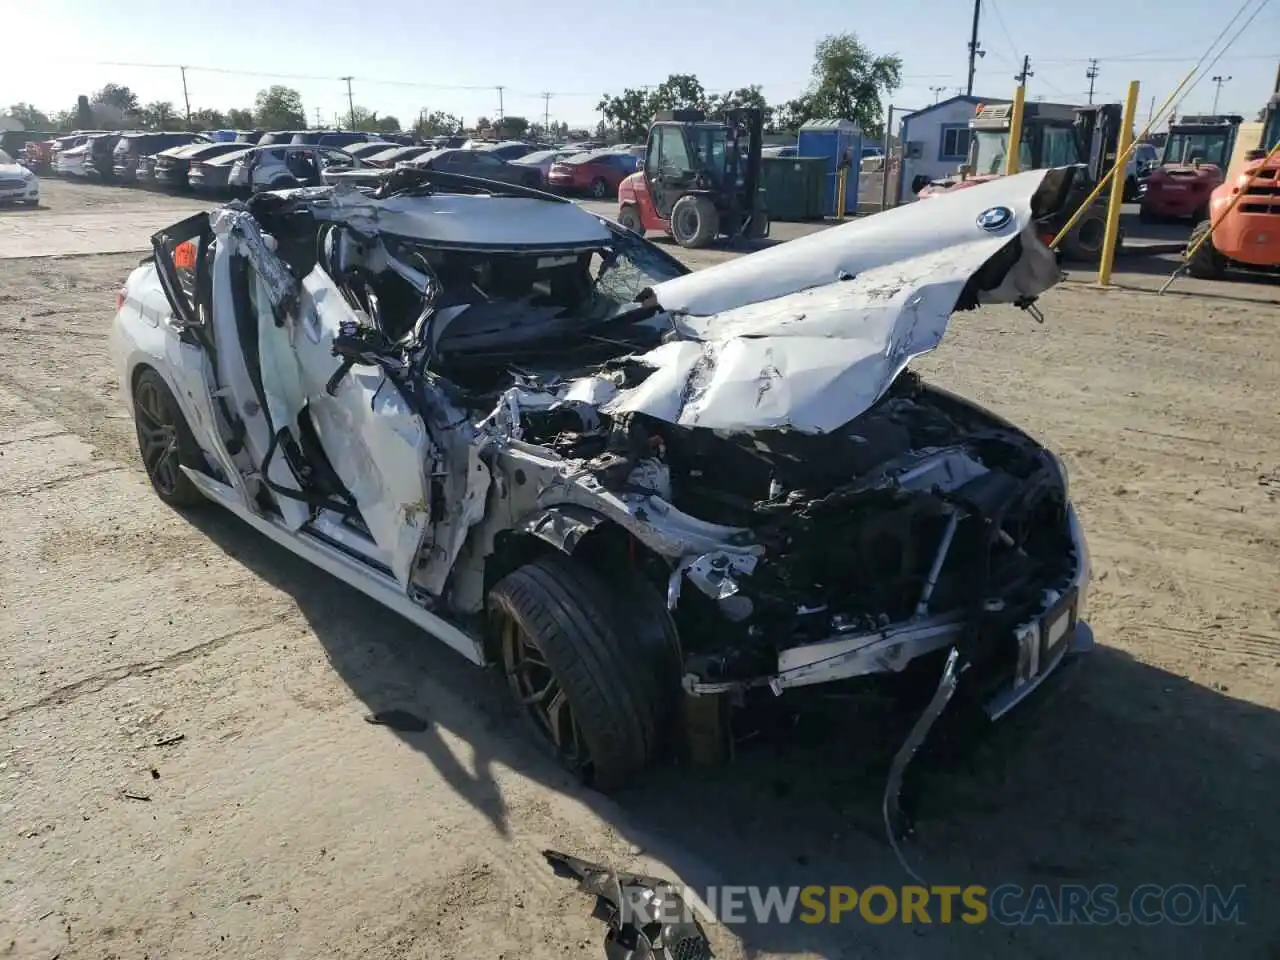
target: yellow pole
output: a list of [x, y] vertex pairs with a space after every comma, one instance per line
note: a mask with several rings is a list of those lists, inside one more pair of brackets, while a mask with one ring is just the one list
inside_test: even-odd
[[841, 168], [838, 174], [837, 191], [837, 206], [836, 217], [837, 221], [841, 221], [845, 218], [846, 202], [847, 178], [848, 168]]
[[1006, 175], [1016, 174], [1019, 170], [1020, 146], [1025, 104], [1025, 87], [1021, 84], [1016, 88], [1010, 124], [1009, 139], [1006, 156]]
[[[1119, 225], [1124, 191], [1116, 180], [1110, 192], [1105, 231], [1098, 278], [1099, 285], [1105, 287], [1109, 285], [1115, 256], [1119, 231]], [[1119, 157], [1129, 153], [1133, 137], [1133, 125], [1140, 85], [1138, 81], [1130, 81], [1121, 121], [1121, 126], [1117, 148], [1117, 166], [1120, 165]]]
[[1137, 143], [1145, 138], [1156, 123], [1163, 121], [1165, 112], [1199, 68], [1198, 63], [1183, 79], [1162, 105], [1149, 119], [1142, 132], [1123, 154], [1118, 151], [1115, 164], [1099, 182], [1094, 189], [1050, 243], [1050, 247], [1056, 249], [1063, 239], [1074, 227], [1085, 211], [1089, 208], [1100, 193], [1124, 166]]

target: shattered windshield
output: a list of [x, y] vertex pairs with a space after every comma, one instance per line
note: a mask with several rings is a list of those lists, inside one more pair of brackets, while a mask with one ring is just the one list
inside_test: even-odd
[[679, 262], [627, 231], [610, 229], [611, 239], [595, 247], [581, 246], [560, 251], [505, 251], [453, 250], [398, 240], [387, 245], [391, 269], [371, 270], [348, 259], [356, 243], [334, 245], [329, 271], [393, 341], [408, 336], [417, 339], [429, 329], [435, 353], [457, 360], [459, 354], [518, 356], [533, 354], [578, 352], [591, 341], [613, 344], [648, 343], [651, 333], [634, 327], [635, 321], [647, 319], [651, 311], [640, 309], [639, 299], [645, 290], [688, 271]]
[[[972, 173], [978, 175], [1004, 174], [1006, 165], [1008, 151], [1009, 131], [975, 130], [972, 137], [971, 157]], [[1033, 165], [1032, 153], [1028, 142], [1024, 138], [1020, 144], [1019, 155], [1019, 168], [1023, 170], [1031, 169]]]

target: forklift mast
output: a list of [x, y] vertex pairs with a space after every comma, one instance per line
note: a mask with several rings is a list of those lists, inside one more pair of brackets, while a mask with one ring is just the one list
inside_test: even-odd
[[1122, 119], [1122, 107], [1118, 104], [1101, 104], [1076, 108], [1075, 126], [1081, 150], [1081, 159], [1086, 165], [1090, 179], [1097, 184], [1116, 164]]
[[726, 184], [739, 185], [730, 203], [738, 208], [737, 212], [745, 216], [753, 211], [757, 202], [762, 160], [763, 112], [759, 108], [745, 107], [726, 110], [724, 117], [728, 130], [726, 149]]

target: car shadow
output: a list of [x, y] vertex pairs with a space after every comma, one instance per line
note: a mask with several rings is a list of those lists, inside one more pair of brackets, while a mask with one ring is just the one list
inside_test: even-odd
[[[928, 884], [1022, 885], [1114, 884], [1123, 895], [1141, 883], [1246, 886], [1246, 925], [1139, 926], [944, 924], [936, 911], [930, 924], [869, 923], [854, 914], [839, 924], [750, 920], [732, 927], [747, 955], [804, 952], [820, 957], [902, 957], [1251, 956], [1280, 954], [1280, 934], [1267, 909], [1280, 884], [1270, 863], [1280, 837], [1273, 806], [1280, 791], [1280, 716], [1185, 680], [1104, 646], [950, 764], [920, 767], [918, 832], [904, 851], [909, 864]], [[425, 732], [394, 732], [504, 834], [511, 832], [503, 797], [492, 771], [497, 764], [581, 800], [625, 838], [669, 866], [706, 901], [713, 885], [893, 887], [912, 883], [885, 840], [880, 809], [885, 770], [898, 741], [879, 720], [836, 700], [799, 721], [768, 728], [740, 746], [732, 764], [711, 768], [660, 768], [643, 784], [608, 798], [583, 788], [532, 744], [494, 671], [480, 670], [354, 589], [335, 581], [219, 510], [191, 512], [190, 522], [258, 576], [293, 597], [337, 673], [370, 713], [400, 708], [429, 721]], [[440, 733], [465, 740], [474, 752], [474, 771], [460, 764]]]

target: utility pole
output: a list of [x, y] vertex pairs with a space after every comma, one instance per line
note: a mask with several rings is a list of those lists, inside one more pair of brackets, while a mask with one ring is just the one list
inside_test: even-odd
[[1025, 91], [1026, 85], [1027, 78], [1034, 76], [1034, 74], [1030, 69], [1030, 59], [1028, 55], [1024, 55], [1022, 69], [1020, 73], [1014, 75], [1014, 79], [1018, 81], [1020, 87]]
[[1096, 58], [1091, 58], [1089, 66], [1086, 71], [1086, 77], [1089, 81], [1088, 103], [1093, 104], [1094, 89], [1095, 81], [1099, 74], [1098, 61]]
[[972, 97], [974, 80], [976, 69], [976, 58], [985, 56], [985, 51], [981, 50], [978, 38], [981, 6], [981, 0], [974, 0], [971, 37], [968, 47], [969, 51], [968, 66], [968, 76], [966, 94]]
[[498, 85], [496, 89], [498, 93], [499, 101], [499, 126], [502, 125], [504, 118], [504, 109], [503, 96], [504, 86]]
[[549, 103], [553, 94], [550, 92], [545, 92], [542, 94], [544, 101], [544, 123], [543, 125], [544, 135], [546, 135], [549, 127]]
[[186, 66], [180, 66], [184, 96], [186, 123], [189, 130], [191, 126], [191, 111], [186, 76]]
[[932, 86], [928, 89], [934, 94], [935, 98], [934, 103], [938, 103], [942, 92], [946, 90], [946, 86]]
[[338, 79], [345, 81], [347, 86], [349, 109], [349, 119], [350, 129], [354, 130], [355, 124], [354, 105], [352, 91], [352, 76], [346, 76]]
[[1211, 80], [1215, 85], [1215, 91], [1213, 103], [1212, 113], [1216, 115], [1217, 113], [1220, 95], [1222, 86], [1234, 78], [1231, 76], [1212, 76]]
[[321, 113], [321, 109], [318, 107], [315, 108], [316, 126], [317, 129], [322, 126]]

